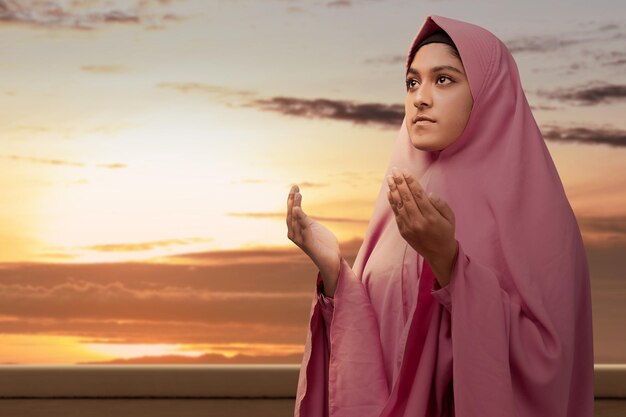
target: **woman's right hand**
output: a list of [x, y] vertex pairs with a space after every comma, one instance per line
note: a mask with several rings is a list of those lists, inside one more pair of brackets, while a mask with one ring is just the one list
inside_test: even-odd
[[316, 265], [320, 271], [324, 282], [324, 294], [330, 297], [334, 295], [340, 268], [341, 256], [338, 240], [332, 232], [322, 225], [305, 214], [302, 210], [301, 204], [302, 196], [299, 192], [299, 187], [295, 185], [290, 188], [287, 206], [287, 216], [288, 238], [292, 241], [306, 253]]

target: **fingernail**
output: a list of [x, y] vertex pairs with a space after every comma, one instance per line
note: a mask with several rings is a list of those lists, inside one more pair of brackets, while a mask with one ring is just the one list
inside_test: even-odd
[[385, 178], [387, 178], [387, 181], [390, 186], [394, 184], [394, 180], [393, 180], [392, 176], [389, 175]]
[[391, 170], [394, 177], [398, 177], [400, 176], [399, 171], [396, 167], [392, 167], [392, 170]]

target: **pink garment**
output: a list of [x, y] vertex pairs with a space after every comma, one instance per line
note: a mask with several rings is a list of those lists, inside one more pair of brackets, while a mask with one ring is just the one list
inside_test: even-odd
[[[404, 119], [365, 236], [352, 268], [343, 257], [333, 300], [320, 295], [322, 280], [318, 272], [295, 402], [295, 417], [398, 417], [445, 416], [468, 417], [592, 417], [594, 396], [593, 369], [593, 339], [589, 271], [581, 233], [556, 169], [526, 99], [514, 59], [504, 44], [488, 30], [462, 21], [431, 15], [425, 19], [408, 52], [406, 69], [419, 42], [439, 28], [446, 31], [459, 50], [475, 102], [466, 127], [458, 139], [442, 151], [426, 152], [412, 146]], [[426, 260], [418, 278], [418, 263], [422, 258], [402, 239], [386, 195], [388, 188], [385, 178], [394, 166], [407, 169], [426, 190], [442, 197], [455, 213], [455, 237], [460, 247], [449, 284], [440, 289]]]
[[[401, 274], [390, 275], [380, 274], [370, 274], [365, 282], [366, 290], [371, 299], [371, 303], [374, 309], [379, 326], [382, 352], [388, 387], [391, 386], [397, 377], [401, 365], [402, 351], [407, 335], [407, 321], [412, 315], [412, 311], [415, 307], [418, 295], [419, 272], [423, 262], [423, 257], [419, 256], [418, 262], [403, 265], [400, 260], [397, 265], [401, 265], [405, 268]], [[326, 342], [330, 351], [330, 342], [329, 336], [334, 308], [334, 298], [324, 296], [323, 291], [323, 282], [320, 274], [318, 273], [318, 295], [321, 308], [321, 312], [326, 330]], [[397, 282], [388, 278], [397, 278]], [[405, 249], [411, 248], [406, 244]]]

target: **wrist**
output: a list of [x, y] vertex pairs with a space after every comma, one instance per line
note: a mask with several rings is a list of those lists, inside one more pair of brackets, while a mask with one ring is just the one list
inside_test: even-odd
[[449, 250], [440, 255], [428, 260], [430, 266], [441, 288], [444, 287], [450, 282], [452, 271], [454, 268], [458, 254], [458, 243], [455, 239]]
[[320, 271], [321, 273], [323, 284], [323, 292], [325, 296], [329, 297], [333, 297], [337, 286], [338, 278], [340, 271], [340, 265], [338, 268], [334, 268], [330, 271]]

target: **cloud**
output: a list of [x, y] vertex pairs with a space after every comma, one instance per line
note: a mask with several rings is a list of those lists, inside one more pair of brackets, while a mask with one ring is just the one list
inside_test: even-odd
[[[312, 119], [326, 119], [346, 121], [359, 125], [370, 125], [385, 129], [398, 129], [402, 122], [405, 110], [402, 104], [362, 103], [345, 100], [337, 100], [320, 98], [312, 99], [279, 96], [267, 98], [255, 98], [256, 93], [251, 91], [231, 89], [227, 87], [198, 83], [159, 83], [157, 87], [171, 89], [185, 93], [198, 92], [215, 96], [222, 102], [230, 106], [246, 107], [275, 112], [288, 116]], [[547, 125], [541, 128], [545, 139], [566, 142], [573, 142], [622, 146], [626, 143], [626, 132], [616, 128], [558, 127]], [[624, 97], [626, 86], [605, 86], [606, 88], [580, 90], [574, 92], [570, 90], [551, 92], [540, 91], [538, 95], [566, 100], [570, 97], [599, 101], [604, 99]], [[542, 105], [531, 108], [543, 110], [556, 110], [555, 106]]]
[[[275, 218], [284, 219], [286, 216], [286, 212], [252, 212], [250, 213], [225, 213], [225, 215], [233, 217], [258, 218]], [[316, 220], [321, 222], [344, 223], [353, 223], [367, 225], [370, 219], [356, 219], [352, 218], [332, 217], [324, 217], [320, 216], [308, 215], [312, 218]]]
[[209, 242], [215, 239], [197, 238], [187, 238], [185, 239], [173, 239], [147, 242], [133, 243], [109, 244], [86, 246], [81, 247], [79, 249], [100, 252], [121, 252], [144, 251], [162, 247], [186, 245], [199, 242]]
[[580, 229], [587, 234], [592, 234], [601, 235], [606, 243], [625, 245], [626, 247], [626, 216], [605, 217], [595, 216], [579, 216], [577, 219]]
[[[306, 322], [293, 325], [241, 323], [219, 323], [219, 316], [213, 322], [158, 320], [90, 319], [69, 318], [65, 319], [43, 318], [22, 318], [0, 317], [0, 331], [4, 334], [57, 335], [80, 337], [84, 343], [133, 344], [204, 344], [208, 345], [221, 344], [292, 344], [303, 343], [302, 329]], [[302, 314], [302, 309], [298, 309], [298, 314]], [[255, 313], [262, 317], [264, 313]]]
[[82, 71], [98, 74], [108, 74], [123, 73], [128, 71], [127, 67], [119, 65], [84, 65], [80, 67]]
[[[297, 363], [296, 345], [302, 346], [313, 297], [317, 268], [299, 249], [268, 248], [248, 250], [225, 250], [203, 254], [223, 261], [215, 266], [130, 263], [104, 264], [44, 264], [38, 263], [0, 264], [0, 334], [76, 336], [82, 338], [84, 343], [155, 344], [189, 344], [188, 349], [208, 352], [198, 357], [186, 357], [182, 355], [148, 356], [112, 362], [123, 363], [242, 363]], [[592, 276], [594, 303], [603, 313], [593, 319], [603, 332], [596, 340], [597, 355], [605, 358], [623, 351], [623, 344], [615, 346], [616, 340], [611, 332], [623, 325], [623, 320], [615, 320], [622, 306], [625, 290], [623, 277], [626, 241], [609, 246], [586, 244]], [[585, 230], [616, 230], [623, 234], [626, 222], [624, 218], [605, 219], [580, 217], [581, 227]], [[341, 251], [349, 264], [353, 264], [362, 239], [340, 243]], [[228, 360], [220, 353], [231, 350], [243, 356]], [[238, 259], [258, 257], [257, 262], [238, 263]], [[279, 264], [270, 259], [281, 259]]]
[[115, 169], [126, 168], [127, 166], [126, 164], [118, 163], [113, 163], [109, 164], [96, 164], [97, 167], [107, 168], [108, 169]]
[[616, 147], [622, 147], [626, 146], [626, 131], [616, 128], [600, 128], [578, 127], [560, 127], [552, 125], [547, 125], [541, 128], [542, 135], [545, 139], [560, 142], [565, 142], [587, 144], [595, 144], [608, 145]]
[[[201, 322], [210, 323], [213, 319], [225, 323], [269, 324], [295, 325], [295, 321], [281, 317], [280, 308], [291, 309], [300, 304], [306, 305], [311, 296], [311, 291], [276, 291], [258, 290], [228, 291], [200, 286], [181, 285], [176, 276], [171, 276], [169, 284], [143, 283], [135, 284], [125, 281], [131, 279], [128, 274], [124, 282], [113, 276], [107, 283], [96, 282], [92, 279], [81, 279], [70, 276], [61, 283], [48, 285], [44, 282], [0, 283], [0, 315], [25, 319], [42, 319], [67, 320], [71, 319], [138, 320], [192, 322]], [[254, 311], [263, 311], [262, 316]]]
[[330, 1], [326, 4], [327, 6], [328, 7], [348, 7], [352, 6], [352, 2], [349, 0], [332, 0], [334, 1]]
[[327, 99], [323, 98], [307, 99], [279, 96], [267, 98], [254, 98], [257, 93], [247, 90], [237, 90], [226, 87], [193, 82], [183, 83], [163, 82], [155, 85], [159, 88], [171, 89], [185, 93], [196, 92], [203, 93], [215, 96], [224, 104], [231, 106], [254, 108], [264, 111], [276, 112], [288, 116], [294, 116], [312, 119], [318, 118], [348, 121], [358, 125], [372, 125], [378, 127], [397, 130], [404, 117], [404, 106], [400, 104], [360, 103], [351, 101]]
[[594, 38], [588, 38], [570, 39], [560, 36], [533, 36], [529, 37], [525, 37], [509, 40], [504, 42], [509, 50], [512, 54], [532, 52], [533, 53], [547, 53], [561, 50], [566, 47], [594, 41]]
[[[198, 356], [191, 357], [179, 355], [145, 356], [127, 359], [119, 359], [108, 361], [96, 361], [78, 362], [75, 364], [114, 364], [119, 365], [142, 364], [223, 364], [266, 364], [270, 363], [275, 364], [300, 364], [302, 359], [302, 352], [290, 354], [271, 353], [263, 354], [237, 354], [231, 357], [227, 357], [221, 354], [205, 354]], [[303, 351], [303, 347], [299, 346], [300, 350]]]
[[626, 64], [626, 52], [619, 50], [612, 50], [614, 51], [596, 53], [594, 57], [596, 61], [601, 63], [606, 66], [622, 66]]
[[170, 89], [184, 93], [197, 92], [210, 94], [222, 99], [226, 99], [234, 97], [248, 97], [253, 96], [257, 93], [247, 90], [239, 90], [221, 86], [195, 82], [162, 82], [155, 85], [159, 88]]
[[86, 166], [84, 163], [67, 161], [65, 160], [51, 159], [45, 158], [29, 157], [14, 155], [0, 155], [0, 157], [11, 160], [18, 161], [26, 161], [35, 163], [56, 165], [67, 166], [73, 166], [82, 167]]
[[[536, 36], [525, 36], [503, 41], [511, 53], [549, 53], [561, 50], [571, 46], [589, 43], [603, 43], [615, 39], [620, 39], [624, 37], [621, 27], [615, 24], [609, 24], [587, 30], [578, 30], [573, 34], [550, 35]], [[618, 33], [609, 33], [616, 31]]]
[[25, 139], [32, 139], [39, 135], [43, 135], [47, 138], [50, 136], [61, 136], [65, 138], [81, 138], [90, 135], [114, 135], [127, 129], [133, 125], [133, 123], [127, 122], [119, 122], [114, 124], [98, 125], [91, 127], [59, 126], [21, 125], [14, 126], [8, 125], [4, 125], [0, 126], [0, 133], [4, 136], [12, 135]]
[[537, 94], [544, 97], [561, 101], [567, 101], [582, 105], [595, 105], [617, 101], [626, 98], [626, 85], [612, 84], [599, 84], [594, 86], [564, 88], [551, 91], [542, 90], [538, 90]]
[[306, 99], [280, 96], [267, 99], [257, 99], [245, 105], [249, 107], [254, 107], [264, 111], [271, 111], [290, 116], [304, 117], [312, 119], [318, 118], [349, 121], [359, 125], [372, 125], [396, 130], [404, 118], [404, 106], [399, 104], [361, 103], [343, 100], [336, 100], [320, 98], [314, 99]]
[[[15, 161], [23, 161], [35, 163], [62, 166], [82, 167], [86, 167], [87, 164], [80, 162], [76, 162], [64, 160], [56, 159], [34, 157], [14, 155], [0, 155], [0, 158], [3, 158]], [[119, 163], [114, 163], [110, 164], [97, 164], [94, 166], [109, 169], [115, 169], [126, 168], [127, 165]]]
[[47, 1], [33, 0], [0, 0], [0, 24], [18, 24], [41, 28], [54, 29], [63, 28], [67, 29], [90, 30], [102, 26], [112, 24], [141, 24], [150, 27], [160, 27], [164, 22], [182, 20], [183, 18], [172, 13], [159, 10], [161, 6], [167, 5], [172, 2], [164, 1], [116, 1], [94, 0], [87, 1], [51, 0]]
[[368, 58], [363, 61], [364, 64], [372, 64], [376, 65], [380, 64], [387, 65], [402, 65], [403, 68], [406, 63], [407, 57], [404, 55], [394, 55], [392, 56], [387, 56], [375, 58]]
[[[295, 247], [287, 249], [224, 250], [204, 254], [222, 261], [214, 266], [131, 263], [103, 264], [60, 264], [26, 263], [0, 264], [0, 334], [54, 335], [76, 336], [85, 339], [83, 343], [165, 343], [188, 344], [268, 344], [301, 345], [315, 290], [316, 267], [302, 251]], [[352, 262], [362, 240], [354, 240], [340, 244], [342, 253], [348, 262]], [[235, 349], [244, 353], [258, 350], [259, 346]], [[258, 261], [241, 264], [239, 259], [256, 257]], [[282, 259], [280, 263], [267, 262], [271, 258]]]

